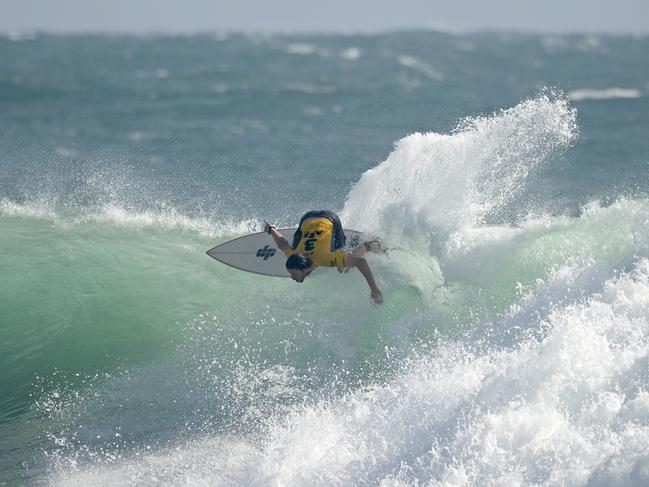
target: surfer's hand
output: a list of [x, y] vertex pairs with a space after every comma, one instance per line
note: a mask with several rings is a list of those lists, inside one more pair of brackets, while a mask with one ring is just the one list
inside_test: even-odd
[[376, 289], [371, 292], [371, 297], [374, 302], [378, 305], [382, 304], [383, 303], [383, 299], [382, 294], [380, 290]]
[[271, 234], [271, 230], [272, 228], [276, 228], [275, 226], [264, 220], [264, 232], [270, 234]]

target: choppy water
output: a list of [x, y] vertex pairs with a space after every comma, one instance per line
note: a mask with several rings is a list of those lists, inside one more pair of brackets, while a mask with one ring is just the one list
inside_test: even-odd
[[[5, 37], [0, 43], [0, 484], [75, 485], [648, 485], [649, 476], [649, 37], [406, 32], [364, 36], [201, 35], [178, 37], [61, 36]], [[305, 210], [322, 208], [337, 210], [346, 226], [382, 234], [394, 251], [370, 261], [386, 301], [375, 308], [360, 273], [321, 272], [301, 284], [238, 272], [211, 260], [203, 252], [218, 243], [259, 228], [262, 217], [284, 225], [294, 224]]]

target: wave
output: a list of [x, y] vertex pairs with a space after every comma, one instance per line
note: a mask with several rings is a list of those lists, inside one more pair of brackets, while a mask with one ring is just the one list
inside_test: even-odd
[[224, 236], [239, 235], [260, 230], [260, 222], [256, 220], [228, 221], [219, 222], [207, 217], [191, 217], [184, 214], [172, 207], [166, 209], [137, 211], [115, 204], [106, 204], [99, 207], [81, 208], [66, 208], [57, 207], [56, 202], [48, 199], [41, 199], [33, 202], [17, 203], [4, 197], [0, 202], [0, 217], [15, 217], [47, 219], [62, 226], [79, 225], [84, 223], [109, 224], [118, 227], [142, 228], [153, 227], [170, 230], [175, 229], [195, 232], [201, 236], [215, 238]]
[[[60, 377], [44, 388], [37, 403], [49, 420], [48, 481], [55, 485], [114, 485], [138, 483], [264, 484], [417, 482], [448, 486], [454, 479], [469, 485], [501, 485], [509, 480], [524, 485], [549, 482], [583, 485], [587, 476], [604, 485], [616, 480], [625, 485], [643, 485], [646, 455], [640, 446], [647, 438], [648, 403], [643, 391], [648, 352], [649, 200], [620, 200], [607, 207], [592, 203], [577, 217], [530, 216], [518, 226], [473, 226], [455, 231], [436, 261], [422, 253], [397, 251], [372, 263], [385, 288], [385, 309], [375, 309], [358, 298], [360, 282], [325, 273], [309, 284], [305, 296], [292, 293], [289, 282], [267, 286], [259, 278], [197, 261], [205, 238], [175, 228], [111, 225], [102, 232], [92, 221], [92, 233], [83, 225], [57, 228], [88, 248], [70, 256], [73, 267], [48, 280], [64, 310], [81, 303], [88, 316], [109, 317], [92, 324], [97, 340], [89, 339], [89, 323], [61, 335], [67, 350], [75, 349], [75, 369], [90, 374], [99, 364], [85, 362], [84, 347], [92, 355], [139, 353], [161, 338], [178, 343], [150, 365], [129, 367], [129, 371], [62, 386]], [[47, 352], [50, 362], [60, 360], [60, 339]], [[105, 349], [106, 326], [115, 334], [115, 343]], [[116, 307], [127, 321], [121, 324], [109, 313]], [[101, 299], [73, 301], [81, 293]], [[143, 342], [131, 333], [148, 331]], [[120, 337], [126, 337], [135, 350], [129, 351]], [[107, 266], [94, 258], [106, 254]], [[169, 335], [169, 322], [178, 329]], [[59, 312], [50, 309], [49, 321]]]
[[433, 81], [443, 81], [445, 77], [444, 75], [432, 66], [413, 56], [407, 55], [400, 55], [395, 59], [399, 65], [409, 68], [422, 74], [429, 79]]
[[289, 43], [285, 48], [287, 53], [297, 55], [302, 55], [306, 56], [311, 55], [318, 55], [322, 56], [327, 54], [327, 50], [318, 46], [313, 44], [303, 43]]
[[57, 219], [56, 213], [51, 204], [47, 202], [42, 202], [30, 204], [20, 204], [12, 201], [6, 198], [0, 199], [0, 216], [9, 217], [23, 217]]
[[283, 89], [289, 92], [293, 92], [298, 93], [312, 95], [329, 95], [333, 94], [337, 92], [337, 87], [330, 85], [313, 85], [301, 83], [290, 83], [282, 86], [282, 90]]
[[386, 235], [390, 241], [399, 244], [406, 237], [417, 238], [412, 233], [424, 229], [424, 234], [435, 235], [443, 242], [447, 235], [460, 228], [483, 223], [489, 214], [502, 209], [520, 193], [532, 174], [573, 142], [577, 135], [576, 114], [564, 98], [542, 95], [490, 116], [468, 118], [461, 122], [453, 134], [416, 133], [399, 140], [386, 161], [365, 172], [349, 193], [341, 216], [351, 227], [370, 230]]
[[20, 30], [18, 31], [0, 31], [0, 38], [3, 38], [11, 42], [16, 42], [33, 41], [39, 38], [39, 34], [35, 31], [27, 30]]
[[[649, 440], [649, 396], [646, 392], [649, 352], [649, 259], [637, 259], [632, 270], [593, 284], [594, 290], [578, 301], [539, 307], [537, 298], [548, 289], [580, 281], [587, 267], [571, 266], [561, 268], [525, 296], [503, 321], [501, 327], [528, 330], [509, 348], [478, 341], [443, 339], [433, 352], [414, 354], [400, 364], [400, 371], [388, 382], [370, 384], [335, 398], [291, 407], [289, 412], [277, 418], [269, 417], [263, 436], [256, 438], [215, 434], [177, 441], [152, 453], [147, 447], [128, 454], [103, 452], [91, 466], [75, 464], [75, 468], [55, 471], [50, 480], [55, 485], [119, 485], [133, 483], [226, 484], [249, 485], [323, 483], [327, 484], [466, 485], [537, 485], [543, 483], [578, 485], [645, 485], [649, 480], [649, 455], [645, 446]], [[266, 375], [280, 389], [287, 376]], [[484, 336], [489, 336], [490, 323], [483, 322]]]
[[[414, 134], [399, 140], [387, 160], [363, 174], [349, 194], [341, 216], [347, 226], [383, 234], [392, 250], [385, 257], [369, 256], [386, 300], [381, 309], [358, 297], [368, 292], [358, 273], [318, 272], [294, 293], [295, 284], [236, 272], [206, 260], [203, 252], [211, 238], [249, 229], [253, 222], [220, 222], [186, 217], [173, 210], [136, 212], [115, 204], [83, 209], [0, 202], [4, 227], [20, 236], [25, 224], [35, 226], [53, 260], [35, 252], [27, 256], [19, 242], [2, 265], [15, 277], [38, 260], [40, 274], [57, 293], [56, 299], [43, 299], [47, 320], [27, 318], [27, 322], [63, 322], [60, 341], [42, 345], [52, 362], [63, 361], [62, 369], [89, 375], [101, 367], [87, 357], [131, 357], [161, 341], [174, 344], [148, 362], [108, 376], [93, 376], [81, 384], [53, 379], [38, 391], [37, 409], [51, 442], [46, 458], [47, 482], [57, 485], [190, 484], [358, 484], [501, 485], [505, 484], [640, 485], [648, 483], [649, 385], [649, 200], [619, 199], [607, 207], [593, 201], [576, 216], [532, 214], [514, 221], [501, 216], [510, 205], [517, 205], [527, 183], [577, 138], [576, 114], [565, 98], [545, 93], [504, 111], [462, 121], [451, 134]], [[57, 345], [76, 354], [74, 364], [64, 362]], [[70, 308], [91, 319], [67, 319]], [[22, 295], [38, 294], [30, 279]], [[108, 341], [104, 330], [116, 331]], [[19, 305], [16, 315], [30, 309]]]
[[347, 47], [339, 52], [339, 57], [345, 60], [351, 61], [355, 61], [359, 59], [363, 56], [363, 52], [360, 48], [354, 47]]
[[219, 241], [231, 236], [249, 232], [259, 222], [243, 221], [232, 224], [203, 218], [191, 218], [171, 209], [165, 212], [136, 212], [110, 205], [98, 208], [64, 208], [47, 201], [19, 204], [4, 198], [0, 203], [0, 244], [3, 249], [0, 259], [3, 275], [0, 290], [3, 340], [0, 366], [13, 372], [0, 379], [0, 388], [12, 392], [2, 399], [3, 406], [22, 408], [34, 374], [48, 375], [55, 369], [85, 373], [95, 370], [110, 369], [123, 362], [136, 361], [158, 353], [161, 343], [173, 337], [176, 321], [185, 322], [197, 313], [231, 299], [233, 289], [230, 279], [238, 279], [204, 255], [205, 251]]
[[573, 101], [597, 100], [620, 99], [631, 99], [640, 98], [642, 94], [641, 90], [630, 88], [626, 88], [610, 87], [612, 88], [598, 89], [590, 89], [586, 88], [573, 90], [568, 93], [568, 97]]

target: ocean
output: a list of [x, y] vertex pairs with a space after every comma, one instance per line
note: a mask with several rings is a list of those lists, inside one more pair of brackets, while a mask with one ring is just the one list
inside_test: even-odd
[[[371, 34], [283, 34], [101, 35], [3, 34], [0, 44], [0, 485], [95, 486], [333, 485], [432, 486], [649, 486], [649, 36], [406, 31]], [[367, 257], [385, 300], [374, 306], [361, 273], [320, 270], [302, 284], [238, 271], [210, 259], [204, 252], [221, 242], [262, 229], [262, 220], [293, 227], [304, 212], [315, 209], [336, 210], [345, 227], [380, 234], [390, 252]]]

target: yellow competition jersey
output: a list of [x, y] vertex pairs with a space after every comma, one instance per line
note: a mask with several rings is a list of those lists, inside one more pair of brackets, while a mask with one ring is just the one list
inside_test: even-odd
[[300, 253], [312, 260], [314, 267], [318, 267], [322, 266], [343, 268], [347, 267], [347, 253], [343, 251], [335, 251], [332, 249], [333, 231], [333, 225], [331, 221], [325, 218], [312, 218], [303, 222], [301, 227], [302, 233], [302, 237], [296, 249], [289, 248], [285, 253], [287, 258], [296, 253]]

